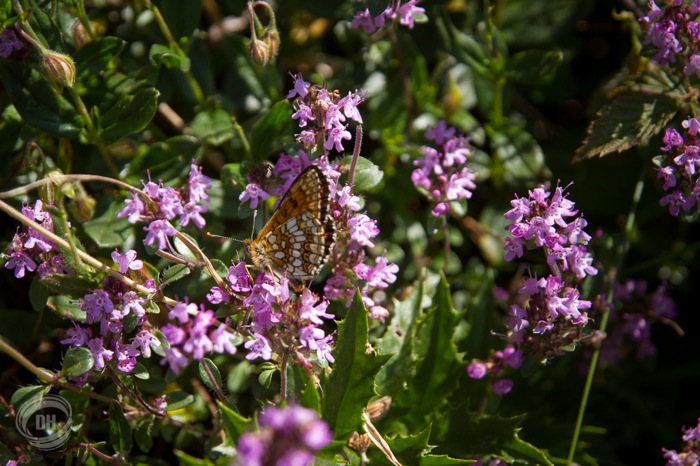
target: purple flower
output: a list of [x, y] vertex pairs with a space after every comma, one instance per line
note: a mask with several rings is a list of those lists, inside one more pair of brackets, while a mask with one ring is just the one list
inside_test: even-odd
[[115, 249], [111, 255], [112, 260], [117, 263], [119, 273], [126, 274], [127, 270], [140, 270], [143, 266], [143, 262], [140, 260], [136, 260], [137, 254], [135, 250], [129, 250], [122, 254], [118, 253], [118, 249]]
[[270, 360], [272, 356], [272, 348], [270, 347], [270, 343], [268, 339], [262, 335], [258, 333], [253, 333], [253, 339], [248, 341], [244, 343], [244, 347], [251, 351], [246, 355], [246, 359], [251, 360], [256, 359], [258, 356], [265, 360]]
[[5, 58], [9, 58], [15, 50], [19, 50], [23, 49], [24, 45], [17, 37], [15, 31], [8, 28], [3, 30], [0, 34], [0, 57]]
[[126, 205], [123, 209], [119, 210], [116, 214], [117, 217], [126, 217], [130, 223], [135, 224], [140, 221], [141, 216], [146, 212], [146, 206], [140, 198], [139, 194], [135, 192], [131, 192], [132, 199], [128, 199], [124, 201]]
[[416, 186], [421, 188], [426, 195], [435, 205], [432, 211], [432, 216], [439, 217], [447, 213], [450, 209], [450, 202], [473, 197], [471, 190], [476, 188], [474, 181], [476, 177], [475, 173], [469, 168], [464, 166], [470, 153], [466, 139], [461, 136], [455, 136], [456, 130], [447, 126], [445, 122], [441, 120], [435, 127], [426, 131], [425, 138], [436, 142], [438, 148], [423, 146], [422, 150], [424, 157], [413, 161], [415, 167], [419, 167], [412, 172], [411, 179]]
[[176, 320], [180, 322], [180, 324], [185, 324], [190, 320], [189, 316], [197, 314], [197, 308], [196, 304], [192, 303], [183, 302], [179, 302], [171, 308], [168, 314], [168, 318], [172, 320]]
[[383, 28], [387, 21], [391, 22], [398, 18], [400, 25], [413, 29], [414, 25], [415, 16], [423, 14], [426, 11], [420, 7], [415, 6], [423, 0], [410, 0], [402, 4], [401, 2], [393, 2], [381, 13], [375, 17], [372, 16], [368, 9], [362, 12], [356, 13], [351, 23], [351, 27], [354, 29], [362, 28], [365, 33], [372, 33], [378, 28]]
[[156, 337], [146, 330], [141, 330], [133, 337], [131, 342], [131, 346], [139, 352], [143, 357], [147, 358], [151, 358], [151, 348], [160, 348], [161, 343]]
[[27, 253], [20, 251], [16, 251], [9, 255], [10, 259], [5, 263], [5, 268], [15, 270], [14, 274], [16, 278], [23, 278], [25, 275], [25, 269], [31, 272], [35, 271], [37, 267], [36, 263], [31, 259]]
[[419, 7], [414, 6], [421, 2], [421, 0], [409, 0], [409, 1], [401, 5], [398, 10], [399, 18], [400, 18], [399, 23], [402, 25], [406, 26], [410, 29], [413, 29], [414, 25], [414, 16], [417, 14], [423, 14], [426, 9]]
[[301, 143], [307, 148], [312, 147], [321, 142], [323, 143], [324, 154], [334, 150], [343, 152], [343, 140], [350, 140], [352, 136], [345, 123], [348, 118], [362, 124], [362, 118], [357, 106], [365, 100], [360, 91], [349, 92], [347, 96], [341, 98], [338, 91], [330, 92], [325, 88], [314, 88], [315, 92], [310, 92], [310, 85], [302, 79], [301, 75], [294, 75], [294, 88], [288, 93], [288, 98], [294, 98], [293, 104], [295, 108], [292, 118], [298, 121], [299, 127], [304, 129], [296, 137], [297, 142]]
[[513, 387], [513, 381], [508, 379], [498, 379], [493, 382], [493, 386], [494, 392], [498, 395], [504, 395], [509, 394]]
[[[207, 177], [202, 174], [202, 167], [197, 166], [193, 159], [188, 179], [188, 186], [189, 202], [196, 204], [203, 200], [208, 202], [210, 198], [206, 192], [211, 188], [211, 178]], [[207, 212], [205, 210], [201, 212]]]
[[200, 205], [193, 201], [190, 201], [183, 206], [183, 211], [181, 216], [179, 220], [179, 225], [183, 227], [187, 226], [190, 221], [198, 228], [203, 228], [206, 223], [204, 219], [201, 214], [208, 212], [208, 206], [204, 205]]
[[685, 443], [684, 447], [680, 453], [674, 450], [662, 449], [664, 458], [667, 458], [666, 466], [683, 466], [698, 465], [700, 462], [700, 418], [697, 419], [698, 424], [694, 427], [689, 428], [684, 431], [682, 438]]
[[176, 235], [176, 231], [166, 220], [155, 220], [143, 229], [148, 232], [144, 242], [147, 245], [151, 245], [156, 242], [157, 242], [158, 249], [162, 250], [167, 248], [168, 241], [167, 237]]
[[98, 370], [103, 369], [105, 365], [105, 361], [110, 361], [113, 357], [114, 352], [105, 348], [102, 338], [94, 338], [87, 343], [88, 348], [91, 352], [93, 356], [94, 360], [94, 368]]
[[259, 417], [260, 432], [249, 432], [240, 437], [237, 448], [238, 452], [237, 465], [260, 465], [301, 466], [309, 464], [313, 459], [315, 453], [332, 441], [332, 435], [327, 426], [319, 417], [315, 411], [296, 405], [291, 405], [285, 408], [279, 408], [269, 405]]
[[250, 201], [250, 208], [253, 209], [257, 208], [258, 203], [260, 200], [264, 201], [268, 199], [269, 195], [263, 190], [255, 183], [250, 183], [246, 185], [245, 190], [241, 193], [239, 197], [239, 201], [243, 202]]
[[172, 371], [176, 374], [183, 368], [184, 368], [189, 364], [189, 360], [187, 358], [179, 349], [175, 347], [165, 348], [164, 351], [165, 356], [161, 361], [161, 365], [162, 365], [167, 363]]
[[467, 368], [467, 373], [470, 378], [475, 379], [480, 379], [486, 376], [487, 372], [487, 368], [485, 364], [481, 362], [472, 362]]
[[375, 31], [377, 27], [371, 14], [367, 8], [363, 11], [359, 12], [355, 14], [351, 23], [351, 27], [354, 29], [362, 28], [365, 33], [369, 34]]

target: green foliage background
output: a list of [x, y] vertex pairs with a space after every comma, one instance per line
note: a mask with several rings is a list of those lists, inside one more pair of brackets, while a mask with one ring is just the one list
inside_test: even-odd
[[[672, 218], [658, 203], [662, 191], [650, 163], [661, 144], [659, 131], [688, 117], [679, 101], [683, 90], [669, 88], [659, 70], [641, 73], [638, 23], [617, 12], [629, 10], [628, 2], [525, 0], [503, 2], [423, 1], [428, 21], [410, 29], [397, 27], [394, 44], [385, 35], [374, 40], [349, 28], [349, 20], [362, 6], [350, 1], [283, 0], [274, 6], [281, 39], [279, 58], [266, 68], [252, 63], [248, 55], [244, 1], [172, 0], [155, 2], [174, 39], [168, 42], [146, 2], [96, 2], [86, 10], [100, 37], [76, 50], [69, 30], [80, 4], [76, 1], [35, 3], [25, 0], [26, 20], [49, 48], [74, 57], [79, 92], [97, 126], [89, 129], [67, 91], [57, 95], [31, 57], [25, 62], [0, 61], [0, 181], [3, 192], [29, 183], [53, 170], [111, 176], [138, 187], [146, 175], [177, 184], [195, 157], [215, 181], [206, 230], [242, 239], [249, 236], [252, 211], [238, 202], [248, 168], [294, 148], [294, 126], [286, 93], [291, 84], [290, 71], [341, 92], [365, 88], [363, 156], [370, 161], [358, 181], [384, 174], [380, 184], [363, 192], [370, 217], [378, 219], [382, 246], [401, 269], [399, 279], [388, 291], [394, 313], [387, 325], [367, 324], [366, 310], [357, 302], [347, 311], [338, 303], [333, 310], [340, 319], [335, 369], [319, 394], [301, 373], [292, 374], [298, 399], [322, 412], [338, 440], [318, 464], [334, 464], [341, 452], [355, 465], [360, 460], [341, 445], [345, 437], [360, 426], [359, 413], [375, 392], [393, 395], [392, 410], [377, 426], [403, 464], [465, 464], [465, 459], [488, 454], [528, 464], [564, 463], [584, 383], [586, 358], [578, 351], [516, 378], [514, 392], [501, 399], [485, 397], [486, 386], [465, 376], [466, 362], [500, 346], [490, 331], [503, 329], [492, 293], [494, 286], [508, 287], [520, 265], [502, 261], [503, 215], [512, 198], [541, 183], [569, 185], [570, 198], [586, 218], [595, 256], [606, 272], [613, 269], [637, 182], [645, 184], [619, 277], [668, 282], [680, 310], [679, 325], [687, 332], [682, 339], [667, 326], [653, 330], [659, 357], [600, 369], [596, 377], [576, 461], [582, 464], [661, 464], [661, 447], [680, 448], [680, 427], [693, 425], [700, 414], [696, 289], [700, 232], [696, 223]], [[449, 219], [450, 259], [444, 259], [439, 225], [410, 181], [412, 159], [419, 156], [423, 130], [443, 118], [471, 138], [474, 149], [470, 164], [479, 175], [478, 186], [462, 217]], [[65, 363], [60, 331], [71, 324], [49, 308], [69, 309], [39, 295], [37, 280], [17, 280], [5, 269], [0, 274], [0, 334], [39, 366], [58, 370]], [[132, 460], [204, 464], [202, 457], [225, 464], [225, 459], [212, 453], [215, 442], [164, 424], [128, 423], [116, 405], [110, 405], [110, 421], [94, 422], [95, 439], [107, 441], [114, 451], [132, 451]], [[213, 421], [199, 397], [186, 398], [183, 422], [221, 425], [230, 443], [245, 430], [261, 401], [275, 396], [273, 368], [223, 358], [214, 361], [235, 406], [220, 405], [220, 420]], [[73, 225], [87, 252], [108, 262], [111, 249], [133, 247], [159, 271], [170, 265], [143, 248], [141, 230], [114, 216], [125, 195], [98, 182], [85, 187], [97, 202], [94, 218]], [[200, 272], [171, 269], [168, 293], [201, 300], [213, 282]], [[5, 355], [0, 356], [0, 396], [9, 401], [18, 388], [37, 381]], [[240, 253], [240, 244], [197, 237], [207, 253], [227, 264]], [[73, 298], [100, 283], [94, 274], [81, 283], [55, 283], [49, 287]], [[0, 227], [3, 251], [18, 224], [4, 215]], [[0, 18], [10, 27], [17, 13], [8, 0], [0, 2]], [[173, 381], [153, 377], [149, 389], [156, 393]], [[369, 449], [372, 464], [389, 464], [376, 449]], [[195, 393], [185, 376], [177, 383], [183, 394]], [[166, 103], [184, 126], [156, 109]], [[625, 127], [620, 137], [610, 138], [611, 124]], [[644, 91], [621, 99], [616, 92], [638, 88]], [[369, 11], [380, 12], [386, 5], [372, 0]], [[365, 355], [367, 337], [379, 354]], [[599, 292], [603, 276], [588, 288]], [[654, 107], [650, 116], [638, 110], [645, 105]], [[488, 415], [477, 418], [483, 400]], [[12, 202], [37, 198], [33, 192]], [[186, 376], [199, 377], [194, 364]], [[111, 397], [114, 388], [97, 387]]]

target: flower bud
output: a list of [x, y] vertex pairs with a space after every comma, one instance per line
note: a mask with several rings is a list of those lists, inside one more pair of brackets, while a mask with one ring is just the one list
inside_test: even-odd
[[75, 66], [73, 60], [67, 55], [52, 51], [49, 51], [43, 55], [42, 62], [42, 68], [46, 77], [60, 93], [64, 86], [69, 87], [74, 87], [76, 75]]
[[249, 54], [252, 60], [256, 63], [263, 66], [267, 65], [269, 63], [271, 56], [270, 50], [267, 44], [259, 39], [253, 38], [250, 43], [249, 48]]
[[76, 50], [80, 49], [87, 43], [91, 41], [91, 39], [83, 24], [79, 20], [75, 20], [73, 24], [71, 29], [73, 41], [73, 44]]
[[[254, 62], [263, 66], [267, 65], [270, 61], [274, 60], [278, 53], [280, 41], [279, 33], [276, 27], [276, 22], [274, 12], [268, 3], [260, 1], [253, 4], [248, 2], [248, 8], [250, 17], [251, 35], [249, 50], [250, 57]], [[263, 26], [260, 20], [254, 10], [254, 6], [260, 6], [267, 10], [268, 19], [267, 26]], [[257, 38], [260, 33], [260, 39]]]

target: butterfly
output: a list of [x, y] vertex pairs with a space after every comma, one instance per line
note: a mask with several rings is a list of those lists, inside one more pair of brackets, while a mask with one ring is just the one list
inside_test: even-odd
[[303, 282], [312, 280], [328, 259], [336, 240], [335, 222], [330, 214], [330, 190], [328, 178], [318, 166], [311, 165], [301, 172], [281, 199], [277, 208], [262, 229], [256, 239], [244, 241], [245, 250], [256, 268], [262, 271], [270, 271], [278, 276], [286, 276], [294, 286], [299, 285]]

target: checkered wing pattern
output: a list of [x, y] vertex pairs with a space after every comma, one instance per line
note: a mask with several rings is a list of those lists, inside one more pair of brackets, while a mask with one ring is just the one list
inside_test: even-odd
[[298, 283], [313, 279], [328, 259], [336, 237], [335, 225], [330, 212], [330, 197], [329, 182], [326, 176], [319, 167], [313, 165], [306, 168], [295, 180], [280, 202], [278, 207], [255, 240], [246, 242], [247, 250], [256, 268], [265, 271], [270, 271], [279, 276], [286, 275], [291, 282]]

